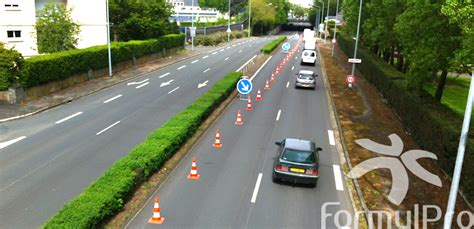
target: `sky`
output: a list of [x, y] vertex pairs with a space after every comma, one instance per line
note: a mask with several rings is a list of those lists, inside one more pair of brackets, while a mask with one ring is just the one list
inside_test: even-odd
[[290, 3], [292, 3], [300, 5], [306, 7], [309, 5], [307, 4], [313, 5], [313, 0], [289, 0]]

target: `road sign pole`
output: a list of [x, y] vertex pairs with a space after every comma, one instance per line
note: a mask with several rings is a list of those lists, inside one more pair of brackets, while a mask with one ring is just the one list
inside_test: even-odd
[[[334, 31], [333, 40], [336, 41], [336, 34], [337, 26], [338, 14], [339, 0], [337, 0], [336, 7], [336, 16], [335, 20]], [[331, 54], [332, 57], [334, 57], [335, 44], [337, 43], [333, 42], [332, 42], [333, 44]]]
[[[360, 23], [361, 19], [361, 15], [363, 0], [360, 0], [360, 5], [358, 19], [358, 24], [357, 28], [356, 39], [354, 51], [354, 57], [352, 58], [356, 59], [357, 53], [358, 43], [359, 37]], [[354, 75], [355, 69], [355, 63], [353, 63], [352, 68], [351, 76], [352, 75]]]

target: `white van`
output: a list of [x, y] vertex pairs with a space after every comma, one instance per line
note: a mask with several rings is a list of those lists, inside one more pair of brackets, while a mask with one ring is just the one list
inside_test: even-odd
[[301, 65], [308, 64], [315, 65], [317, 56], [316, 55], [316, 51], [314, 50], [305, 50], [302, 52], [301, 61]]

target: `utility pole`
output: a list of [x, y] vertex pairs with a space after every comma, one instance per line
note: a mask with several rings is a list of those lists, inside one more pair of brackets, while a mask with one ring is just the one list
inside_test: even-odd
[[191, 12], [192, 14], [192, 25], [190, 31], [190, 33], [192, 44], [191, 50], [194, 50], [194, 37], [193, 30], [195, 34], [195, 30], [196, 31], [194, 27], [194, 1], [196, 0], [191, 0], [192, 2]]
[[[338, 14], [339, 0], [337, 0], [336, 9], [336, 15], [334, 28], [334, 32], [333, 37], [334, 41], [336, 41], [336, 34], [337, 26], [337, 22], [336, 22], [338, 18]], [[335, 44], [335, 42], [333, 42], [333, 44], [331, 54], [332, 58], [334, 56]]]
[[111, 78], [112, 74], [112, 67], [111, 50], [110, 33], [110, 29], [109, 12], [109, 7], [108, 0], [106, 0], [106, 13], [107, 27], [106, 25], [107, 31], [107, 37], [108, 53], [109, 71], [109, 75]]
[[228, 21], [228, 27], [227, 31], [228, 37], [228, 42], [230, 42], [230, 32], [231, 34], [230, 25], [230, 20], [231, 20], [230, 16], [231, 18], [230, 9], [231, 11], [230, 6], [230, 0], [228, 0], [228, 18], [229, 16]]
[[[360, 0], [360, 5], [358, 19], [357, 31], [356, 35], [356, 39], [354, 51], [354, 57], [352, 58], [356, 59], [358, 45], [359, 37], [360, 23], [361, 19], [361, 15], [363, 0]], [[351, 75], [354, 75], [355, 69], [355, 63], [353, 63], [352, 66], [352, 70]]]

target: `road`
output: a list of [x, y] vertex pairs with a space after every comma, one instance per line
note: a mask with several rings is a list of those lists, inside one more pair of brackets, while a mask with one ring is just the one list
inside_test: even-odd
[[[253, 111], [245, 111], [246, 101], [235, 100], [209, 129], [157, 190], [155, 194], [128, 224], [126, 228], [285, 228], [337, 228], [332, 217], [321, 217], [323, 211], [333, 215], [339, 210], [353, 211], [347, 188], [342, 179], [338, 154], [335, 147], [330, 123], [327, 99], [319, 63], [314, 67], [300, 67], [300, 53], [294, 55], [268, 91], [263, 91], [265, 81], [285, 56], [282, 52], [274, 55], [253, 81], [254, 87], [262, 89], [263, 101], [253, 101]], [[314, 140], [323, 150], [320, 154], [320, 177], [316, 188], [285, 183], [273, 183], [271, 178], [273, 163], [277, 148], [274, 143], [288, 137]], [[295, 74], [301, 69], [313, 69], [320, 75], [317, 79], [317, 90], [298, 90], [294, 89]], [[153, 212], [153, 197], [158, 196], [160, 200], [161, 215], [166, 219], [160, 226], [147, 223]], [[192, 157], [197, 159], [198, 172], [201, 176], [199, 180], [190, 180], [186, 178], [190, 171]], [[223, 147], [219, 149], [212, 147], [216, 129], [220, 130]], [[236, 114], [239, 109], [243, 112], [242, 116], [244, 124], [240, 127], [234, 125]], [[325, 203], [337, 202], [337, 205], [324, 208]], [[255, 98], [256, 93], [254, 90], [251, 98]], [[292, 40], [292, 48], [296, 41]], [[327, 225], [320, 224], [324, 221]]]
[[0, 124], [1, 128], [8, 131], [0, 137], [0, 228], [31, 228], [39, 226], [59, 210], [63, 205], [76, 196], [118, 159], [124, 156], [137, 144], [141, 142], [153, 130], [158, 127], [173, 115], [186, 107], [228, 72], [234, 71], [256, 54], [269, 38], [256, 39], [252, 38], [210, 52], [163, 68], [59, 107], [27, 118]]

